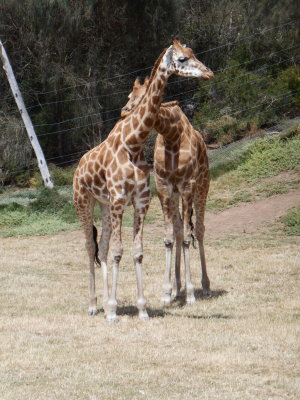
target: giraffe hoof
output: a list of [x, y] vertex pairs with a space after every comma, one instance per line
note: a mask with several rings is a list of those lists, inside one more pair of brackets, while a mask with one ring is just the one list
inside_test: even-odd
[[99, 310], [95, 309], [90, 309], [92, 310], [88, 310], [88, 315], [90, 316], [94, 316], [98, 314]]
[[143, 321], [149, 321], [149, 316], [146, 310], [142, 310], [144, 311], [140, 311], [139, 314], [139, 318]]
[[203, 289], [203, 297], [211, 297], [212, 296], [212, 292], [208, 289]]
[[114, 323], [118, 322], [118, 320], [116, 314], [117, 313], [109, 313], [111, 314], [107, 314], [106, 319], [107, 322], [110, 323]]
[[186, 304], [189, 305], [193, 305], [196, 301], [194, 294], [193, 296], [190, 296], [186, 298]]
[[161, 302], [162, 306], [163, 306], [167, 307], [171, 305], [171, 296], [164, 296], [161, 298]]
[[172, 301], [177, 302], [181, 301], [183, 296], [179, 293], [179, 294], [174, 295], [174, 298], [173, 296]]

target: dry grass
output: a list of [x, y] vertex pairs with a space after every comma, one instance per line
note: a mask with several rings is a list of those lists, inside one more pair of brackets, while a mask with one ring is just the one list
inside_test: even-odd
[[[124, 255], [122, 259], [118, 292], [119, 306], [119, 323], [110, 325], [106, 323], [102, 313], [92, 318], [87, 316], [88, 295], [88, 273], [82, 233], [77, 232], [45, 237], [17, 238], [1, 239], [1, 313], [0, 398], [4, 400], [77, 399], [99, 400], [114, 399], [239, 399], [298, 399], [300, 386], [299, 343], [299, 292], [299, 239], [267, 234], [242, 238], [225, 238], [217, 242], [210, 239], [206, 246], [209, 275], [213, 292], [212, 299], [201, 298], [197, 250], [192, 250], [193, 274], [198, 296], [196, 304], [190, 307], [178, 303], [167, 309], [162, 309], [159, 303], [164, 264], [163, 226], [160, 220], [158, 224], [146, 225], [144, 257], [145, 289], [151, 320], [147, 323], [139, 321], [135, 310], [136, 292], [135, 275], [130, 252], [132, 232], [131, 228], [124, 228]], [[97, 270], [99, 301], [101, 305], [101, 271]], [[150, 212], [159, 216], [159, 210], [155, 201]]]

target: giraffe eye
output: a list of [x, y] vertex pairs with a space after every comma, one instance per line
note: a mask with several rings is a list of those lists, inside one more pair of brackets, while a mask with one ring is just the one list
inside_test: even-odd
[[186, 57], [180, 57], [179, 56], [178, 61], [182, 63], [188, 60], [190, 58]]

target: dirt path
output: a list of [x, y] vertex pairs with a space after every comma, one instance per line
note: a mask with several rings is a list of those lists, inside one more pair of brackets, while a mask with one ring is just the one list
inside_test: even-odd
[[264, 224], [268, 222], [273, 222], [285, 213], [288, 209], [300, 204], [300, 190], [293, 190], [288, 193], [274, 196], [251, 203], [244, 203], [226, 210], [220, 213], [216, 214], [209, 212], [206, 213], [206, 236], [210, 238], [216, 238], [232, 234], [233, 235], [243, 233], [252, 233], [263, 228]]

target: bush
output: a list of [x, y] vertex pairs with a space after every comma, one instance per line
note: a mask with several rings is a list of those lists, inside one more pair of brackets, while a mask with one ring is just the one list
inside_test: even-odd
[[[62, 168], [58, 167], [53, 164], [49, 164], [49, 171], [53, 182], [55, 186], [61, 186], [72, 185], [73, 183], [73, 177], [75, 169], [75, 167], [73, 166]], [[36, 172], [30, 182], [31, 186], [41, 187], [45, 185], [42, 178], [40, 172]]]
[[274, 137], [257, 140], [251, 147], [249, 156], [247, 160], [244, 164], [237, 168], [237, 171], [242, 173], [246, 179], [251, 180], [276, 175], [280, 172], [286, 170], [292, 170], [300, 167], [300, 137], [298, 136], [288, 141], [279, 137]]
[[39, 190], [37, 198], [28, 206], [29, 212], [45, 212], [49, 214], [55, 214], [59, 216], [63, 221], [72, 223], [77, 221], [77, 218], [73, 203], [69, 196], [61, 194], [56, 188], [51, 189], [47, 188], [43, 188]]
[[194, 122], [195, 128], [206, 131], [208, 142], [217, 142], [221, 144], [226, 144], [256, 132], [260, 127], [269, 126], [276, 123], [283, 115], [296, 116], [300, 103], [300, 66], [289, 67], [276, 75], [276, 70], [274, 73], [258, 71], [250, 72], [236, 63], [231, 61], [222, 72], [217, 73], [215, 79], [208, 84], [200, 84], [199, 91], [194, 97], [198, 102], [198, 111], [195, 115]]
[[296, 207], [289, 210], [286, 215], [282, 216], [280, 220], [284, 225], [284, 229], [288, 235], [300, 235], [300, 206]]
[[[0, 205], [0, 224], [2, 236], [21, 235], [44, 234], [50, 234], [62, 231], [73, 229], [78, 226], [78, 220], [72, 200], [70, 195], [70, 191], [60, 191], [56, 188], [52, 189], [46, 188], [36, 190], [34, 196], [31, 190], [31, 199], [26, 193], [26, 202], [19, 203], [15, 202]], [[20, 200], [17, 195], [12, 196], [16, 201]], [[8, 202], [11, 197], [8, 196]]]

